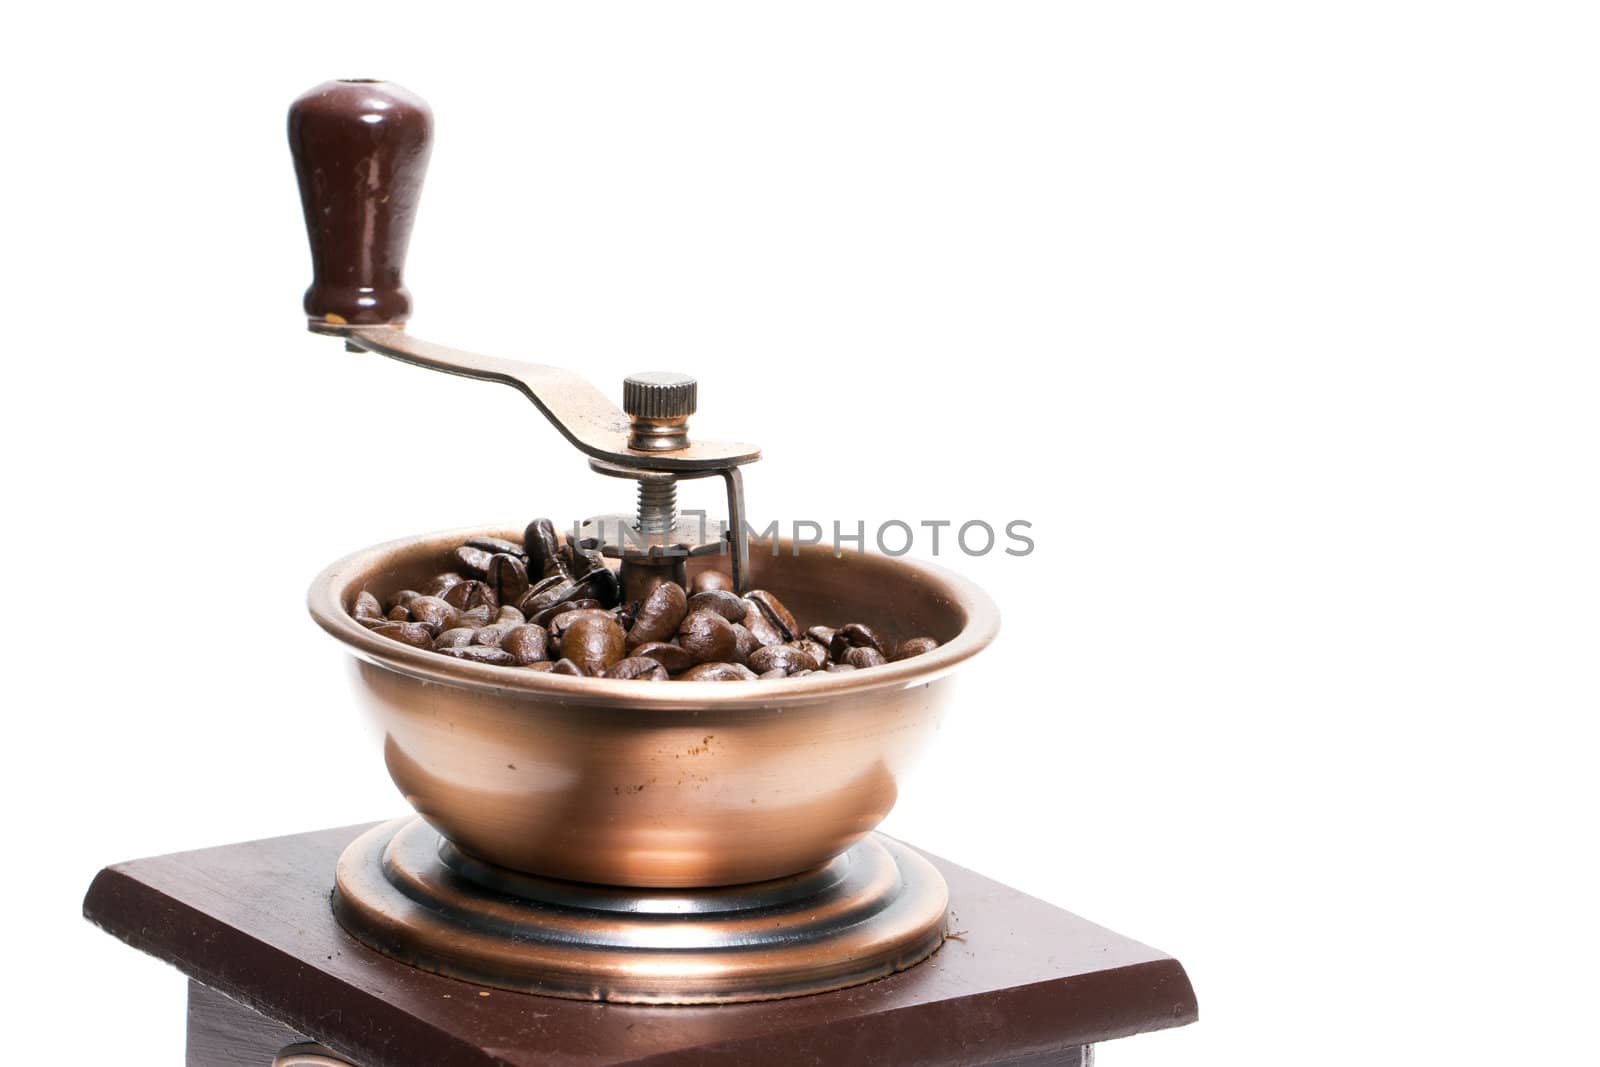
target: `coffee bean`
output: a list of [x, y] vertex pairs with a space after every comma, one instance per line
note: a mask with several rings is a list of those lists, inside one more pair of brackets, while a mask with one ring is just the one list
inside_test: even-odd
[[541, 611], [570, 598], [570, 583], [563, 575], [555, 574], [546, 577], [533, 584], [517, 606], [530, 619]]
[[377, 597], [364, 590], [358, 594], [352, 609], [353, 616], [358, 619], [383, 619], [384, 613], [381, 604]]
[[629, 647], [670, 640], [687, 613], [687, 598], [682, 588], [674, 582], [667, 581], [657, 585], [641, 604], [636, 618], [628, 633], [627, 639]]
[[690, 669], [695, 663], [694, 658], [679, 645], [665, 642], [653, 642], [636, 647], [632, 652], [632, 658], [646, 657], [655, 659], [663, 665], [669, 673], [675, 674]]
[[863, 669], [882, 665], [888, 662], [883, 653], [876, 648], [868, 646], [859, 646], [846, 649], [842, 662], [846, 665], [859, 669]]
[[569, 675], [649, 679], [725, 680], [806, 676], [817, 671], [848, 672], [924, 654], [940, 644], [929, 636], [912, 637], [894, 644], [865, 623], [851, 623], [837, 629], [819, 624], [805, 630], [773, 591], [758, 589], [739, 597], [725, 571], [700, 571], [687, 589], [665, 578], [657, 582], [643, 599], [621, 604], [619, 577], [597, 550], [597, 540], [563, 542], [550, 520], [540, 518], [526, 528], [522, 545], [491, 536], [469, 538], [449, 555], [455, 569], [438, 572], [417, 590], [403, 588], [386, 602], [367, 589], [357, 594], [349, 613], [375, 633], [459, 659]]
[[783, 644], [787, 639], [783, 633], [755, 603], [747, 601], [749, 607], [742, 624], [753, 636], [759, 645], [766, 646]]
[[492, 554], [509, 554], [515, 557], [521, 557], [524, 553], [524, 547], [510, 540], [486, 536], [470, 537], [464, 544], [465, 547], [478, 549]]
[[430, 648], [434, 639], [432, 631], [422, 623], [412, 622], [390, 622], [372, 627], [371, 632], [420, 648]]
[[742, 622], [750, 607], [749, 602], [726, 590], [709, 590], [690, 597], [688, 603], [688, 611], [713, 611], [731, 622]]
[[388, 610], [392, 612], [396, 606], [403, 607], [408, 606], [410, 602], [423, 594], [415, 590], [409, 589], [402, 589], [394, 594], [387, 602]]
[[575, 583], [580, 595], [595, 598], [608, 607], [619, 603], [621, 595], [620, 584], [617, 573], [602, 565], [585, 575]]
[[578, 664], [586, 674], [597, 674], [624, 658], [625, 635], [620, 625], [606, 613], [585, 609], [569, 626], [565, 627], [559, 639], [562, 657]]
[[563, 601], [544, 609], [531, 617], [529, 621], [548, 628], [553, 620], [558, 616], [574, 610], [583, 609], [602, 609], [599, 601], [592, 599], [576, 599]]
[[466, 580], [464, 576], [454, 571], [437, 574], [423, 584], [420, 590], [421, 595], [441, 596], [452, 587]]
[[481, 580], [471, 579], [462, 582], [452, 587], [444, 593], [443, 600], [458, 610], [467, 610], [486, 604], [492, 614], [497, 614], [499, 603], [494, 591], [487, 583]]
[[732, 623], [736, 639], [736, 650], [732, 660], [742, 664], [747, 664], [750, 657], [757, 649], [764, 647], [756, 637], [747, 627], [740, 623]]
[[471, 662], [502, 666], [511, 666], [515, 664], [513, 657], [499, 648], [492, 645], [469, 645], [436, 650], [442, 654]]
[[758, 676], [748, 668], [738, 664], [729, 662], [707, 662], [694, 667], [680, 676], [680, 680], [689, 681], [720, 681], [755, 680]]
[[492, 623], [478, 628], [474, 631], [473, 644], [500, 647], [504, 637], [515, 627], [505, 624]]
[[517, 605], [530, 588], [526, 566], [516, 554], [498, 553], [491, 557], [487, 568], [485, 581], [493, 589], [500, 604]]
[[446, 601], [436, 597], [420, 596], [411, 600], [407, 608], [413, 621], [426, 625], [436, 634], [452, 628], [458, 624], [459, 614], [456, 608]]
[[519, 665], [530, 665], [547, 659], [549, 652], [549, 640], [547, 631], [541, 626], [529, 624], [515, 627], [505, 635], [500, 644], [501, 648], [513, 657]]
[[940, 646], [936, 639], [929, 637], [913, 637], [901, 642], [897, 647], [892, 658], [893, 661], [898, 661], [924, 654]]
[[712, 612], [701, 611], [686, 615], [678, 629], [677, 643], [699, 663], [725, 661], [732, 658], [736, 651], [737, 639], [730, 623], [722, 617]]
[[805, 652], [813, 660], [813, 669], [822, 669], [829, 661], [830, 657], [828, 648], [811, 638], [803, 638], [796, 641], [787, 643], [786, 647], [792, 647]]
[[537, 578], [552, 573], [560, 543], [553, 524], [548, 518], [539, 518], [529, 524], [524, 532], [523, 550], [527, 557], [528, 572], [531, 578]]
[[633, 680], [666, 681], [669, 673], [660, 662], [653, 658], [636, 656], [623, 659], [606, 669], [600, 676], [605, 678]]
[[481, 604], [476, 607], [458, 613], [455, 624], [459, 626], [471, 626], [475, 628], [484, 626], [489, 624], [494, 614], [488, 604]]
[[728, 573], [714, 570], [707, 570], [696, 574], [691, 581], [690, 592], [694, 594], [716, 590], [726, 590], [732, 592], [736, 592], [732, 576]]
[[787, 672], [781, 667], [777, 667], [767, 671], [758, 675], [758, 680], [774, 680], [784, 678], [788, 676]]
[[795, 618], [775, 595], [765, 590], [753, 590], [746, 594], [745, 599], [754, 602], [768, 619], [783, 635], [783, 640], [788, 641], [800, 636], [801, 630]]
[[552, 617], [545, 625], [549, 632], [552, 640], [559, 643], [567, 630], [580, 619], [589, 616], [599, 617], [609, 621], [614, 621], [614, 616], [600, 607], [576, 605]]
[[465, 544], [458, 547], [452, 555], [452, 560], [460, 571], [471, 578], [480, 579], [485, 578], [493, 553]]
[[449, 648], [461, 647], [472, 644], [478, 631], [470, 627], [456, 627], [442, 631], [434, 641], [432, 647], [437, 650]]
[[830, 655], [837, 661], [842, 661], [847, 650], [853, 647], [869, 647], [880, 653], [885, 652], [885, 644], [880, 636], [868, 626], [858, 623], [850, 623], [841, 628], [834, 634], [829, 646]]
[[774, 645], [760, 648], [751, 654], [748, 667], [759, 675], [775, 669], [783, 669], [787, 674], [804, 669], [814, 669], [817, 665], [809, 652], [790, 645]]
[[819, 625], [808, 628], [805, 633], [806, 637], [822, 645], [825, 649], [829, 648], [836, 632], [835, 628]]

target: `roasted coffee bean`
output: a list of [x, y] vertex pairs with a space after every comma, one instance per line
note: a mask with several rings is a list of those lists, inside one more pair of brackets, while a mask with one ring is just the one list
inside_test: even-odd
[[749, 606], [742, 624], [753, 636], [759, 645], [766, 646], [783, 644], [787, 639], [782, 632], [754, 602], [745, 601]]
[[469, 645], [436, 650], [443, 654], [455, 658], [478, 663], [502, 666], [513, 666], [515, 662], [511, 655], [492, 645]]
[[749, 603], [728, 590], [709, 590], [690, 597], [688, 603], [688, 612], [707, 610], [712, 611], [731, 622], [742, 622], [750, 608]]
[[423, 584], [420, 591], [422, 595], [441, 596], [452, 587], [459, 584], [465, 580], [465, 576], [453, 571], [448, 571], [436, 575]]
[[479, 536], [468, 539], [464, 544], [465, 547], [482, 550], [491, 554], [509, 554], [515, 557], [521, 557], [524, 553], [524, 547], [510, 540], [486, 536]]
[[730, 623], [722, 617], [712, 612], [701, 611], [686, 615], [678, 629], [677, 643], [699, 663], [731, 660], [737, 649], [737, 639]]
[[459, 613], [455, 607], [446, 601], [436, 597], [421, 596], [411, 600], [407, 608], [414, 621], [428, 626], [436, 635], [458, 625]]
[[545, 517], [535, 520], [527, 526], [524, 535], [523, 549], [527, 557], [528, 573], [532, 579], [552, 573], [560, 542], [552, 522]]
[[471, 579], [462, 582], [450, 588], [443, 596], [444, 601], [456, 609], [464, 611], [486, 604], [492, 614], [497, 614], [499, 603], [494, 591], [487, 583], [481, 580]]
[[643, 601], [627, 637], [629, 648], [649, 643], [670, 640], [687, 613], [687, 598], [682, 588], [674, 582], [667, 581], [657, 585]]
[[586, 610], [565, 628], [559, 639], [562, 658], [575, 662], [588, 674], [597, 674], [624, 658], [625, 633], [614, 618], [603, 612]]
[[885, 652], [885, 644], [880, 636], [871, 628], [861, 623], [850, 623], [836, 631], [829, 645], [830, 656], [837, 661], [842, 661], [847, 650], [852, 647], [869, 647], [880, 653]]
[[478, 631], [469, 627], [456, 627], [442, 631], [434, 641], [432, 647], [437, 650], [449, 648], [461, 647], [472, 644]]
[[815, 669], [816, 663], [808, 651], [789, 645], [774, 645], [760, 648], [751, 654], [748, 667], [759, 675], [775, 669], [782, 669], [787, 674], [803, 669], [808, 670]]
[[784, 678], [788, 676], [787, 672], [781, 667], [777, 667], [767, 671], [758, 675], [758, 680], [774, 680]]
[[768, 589], [737, 596], [725, 571], [701, 571], [686, 588], [660, 579], [643, 599], [621, 604], [618, 575], [599, 553], [595, 538], [564, 542], [549, 519], [529, 524], [522, 545], [490, 536], [469, 538], [450, 555], [457, 569], [437, 573], [418, 590], [400, 590], [387, 603], [369, 591], [359, 593], [350, 607], [353, 618], [376, 633], [465, 660], [573, 675], [655, 679], [671, 675], [694, 680], [799, 677], [821, 670], [845, 672], [921, 655], [939, 646], [933, 637], [913, 637], [893, 645], [868, 625], [854, 622], [838, 629], [818, 624], [804, 630], [780, 599]]
[[529, 624], [514, 628], [505, 635], [500, 644], [501, 648], [513, 657], [516, 663], [524, 666], [547, 660], [549, 653], [549, 643], [548, 632], [541, 626]]
[[553, 641], [559, 643], [567, 630], [581, 618], [592, 616], [603, 618], [609, 621], [614, 621], [614, 617], [602, 608], [577, 606], [554, 616], [546, 625]]
[[663, 665], [669, 673], [675, 674], [687, 670], [696, 664], [694, 658], [679, 645], [666, 642], [652, 642], [633, 649], [631, 654], [633, 658], [646, 657], [655, 659]]
[[530, 619], [539, 612], [569, 598], [571, 584], [563, 575], [555, 574], [546, 577], [533, 584], [517, 606]]
[[500, 604], [516, 605], [530, 589], [526, 566], [516, 554], [498, 553], [491, 557], [486, 573], [486, 583], [493, 589]]
[[795, 618], [775, 595], [765, 590], [753, 590], [745, 595], [745, 599], [755, 603], [772, 623], [783, 635], [784, 642], [800, 637], [801, 630]]
[[883, 665], [888, 662], [887, 658], [876, 648], [868, 646], [858, 646], [847, 649], [842, 660], [843, 664], [862, 669]]
[[614, 679], [635, 680], [664, 681], [668, 679], [668, 672], [660, 662], [652, 657], [635, 657], [624, 658], [602, 672], [601, 677]]
[[515, 627], [508, 624], [494, 623], [475, 629], [472, 644], [500, 647], [503, 640]]
[[682, 681], [718, 681], [755, 680], [758, 676], [747, 667], [732, 662], [707, 662], [692, 668], [679, 677]]
[[690, 592], [694, 594], [716, 590], [735, 591], [733, 577], [729, 573], [713, 570], [707, 570], [696, 574], [691, 581]]
[[363, 590], [357, 596], [352, 609], [353, 616], [358, 619], [380, 619], [384, 618], [383, 608], [378, 598], [369, 592]]
[[802, 638], [796, 641], [790, 642], [784, 647], [792, 647], [805, 652], [813, 659], [813, 669], [821, 669], [829, 662], [830, 656], [828, 648], [811, 638]]
[[528, 620], [548, 628], [554, 618], [567, 612], [579, 609], [602, 609], [601, 603], [597, 600], [585, 598], [586, 599], [567, 600], [547, 608], [533, 616]]
[[425, 624], [414, 622], [389, 622], [372, 627], [371, 632], [409, 644], [419, 648], [432, 648], [433, 634]]
[[736, 639], [736, 650], [732, 660], [742, 664], [747, 664], [750, 657], [757, 649], [764, 647], [747, 627], [740, 623], [731, 623]]
[[595, 598], [608, 608], [620, 602], [620, 583], [616, 573], [603, 565], [586, 574], [575, 583], [579, 595]]
[[939, 646], [939, 641], [930, 637], [913, 637], [901, 642], [897, 647], [892, 658], [893, 662], [910, 658], [933, 650]]
[[456, 548], [452, 555], [453, 561], [459, 570], [471, 578], [480, 580], [486, 577], [487, 569], [494, 553], [465, 544]]
[[463, 626], [481, 627], [489, 624], [495, 613], [491, 609], [488, 604], [482, 604], [476, 607], [458, 613], [456, 620], [456, 625]]

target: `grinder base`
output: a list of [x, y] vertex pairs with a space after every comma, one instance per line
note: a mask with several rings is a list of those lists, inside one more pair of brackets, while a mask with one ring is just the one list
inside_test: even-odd
[[503, 989], [575, 999], [651, 1004], [709, 1004], [776, 999], [844, 988], [907, 969], [932, 954], [945, 939], [948, 893], [939, 871], [914, 851], [880, 834], [870, 835], [822, 867], [794, 876], [750, 885], [682, 890], [605, 887], [541, 878], [486, 864], [456, 850], [419, 817], [374, 826], [348, 846], [338, 862], [333, 904], [338, 921], [357, 939], [386, 955], [430, 972]]

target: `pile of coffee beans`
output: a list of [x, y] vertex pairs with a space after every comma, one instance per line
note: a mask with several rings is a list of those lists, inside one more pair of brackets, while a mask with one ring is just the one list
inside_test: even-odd
[[597, 552], [567, 543], [547, 518], [529, 524], [522, 544], [491, 537], [472, 538], [453, 551], [452, 567], [415, 589], [401, 590], [384, 603], [369, 591], [360, 592], [350, 610], [358, 622], [385, 637], [457, 659], [568, 675], [641, 680], [753, 680], [865, 669], [921, 654], [939, 646], [932, 637], [914, 637], [893, 643], [863, 623], [803, 628], [776, 595], [762, 589], [736, 594], [729, 574], [711, 570], [696, 575], [688, 588], [666, 580], [641, 600], [622, 604], [618, 579]]

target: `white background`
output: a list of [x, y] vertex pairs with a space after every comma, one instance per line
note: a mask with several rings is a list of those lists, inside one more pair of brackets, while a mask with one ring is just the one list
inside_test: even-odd
[[303, 588], [328, 560], [365, 544], [440, 527], [615, 509], [622, 501], [514, 393], [355, 355], [303, 332], [298, 300], [310, 274], [282, 123], [290, 99], [329, 76], [386, 76], [431, 100], [438, 136], [408, 272], [421, 336], [578, 367], [608, 389], [636, 368], [688, 368], [702, 379], [700, 433], [758, 440], [767, 456], [747, 477], [757, 518], [1032, 520], [1033, 556], [941, 557], [991, 590], [1006, 616], [1003, 638], [966, 671], [961, 701], [886, 829], [1181, 957], [1203, 1006], [1199, 1025], [1103, 1046], [1101, 1063], [1594, 1062], [1597, 553], [1596, 299], [1600, 283], [1600, 34], [1584, 4], [894, 3], [333, 6], [276, 2], [251, 5], [24, 5], [6, 16], [3, 204], [5, 559], [6, 1010], [11, 1059], [65, 1045], [69, 1063], [176, 1064], [181, 1056], [183, 980], [77, 917], [95, 869], [125, 858], [388, 816], [404, 810], [350, 697], [339, 651], [303, 615]]

